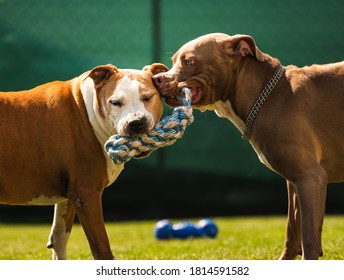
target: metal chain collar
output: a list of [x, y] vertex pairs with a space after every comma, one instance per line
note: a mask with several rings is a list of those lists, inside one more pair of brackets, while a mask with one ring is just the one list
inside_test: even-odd
[[264, 89], [252, 108], [246, 120], [245, 124], [246, 126], [243, 135], [243, 139], [248, 140], [250, 139], [251, 130], [254, 122], [261, 108], [267, 99], [270, 94], [273, 90], [283, 74], [285, 69], [282, 65], [280, 67], [274, 75], [270, 80]]

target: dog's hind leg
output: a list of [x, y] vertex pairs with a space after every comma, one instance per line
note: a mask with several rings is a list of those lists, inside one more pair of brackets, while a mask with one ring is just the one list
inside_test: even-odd
[[48, 242], [46, 247], [52, 249], [52, 259], [57, 260], [62, 260], [67, 258], [67, 244], [71, 231], [74, 220], [75, 215], [75, 211], [74, 207], [70, 201], [66, 199], [66, 201], [59, 203], [55, 204], [53, 224], [51, 230]]
[[301, 225], [300, 210], [299, 203], [295, 188], [291, 182], [287, 180], [288, 202], [288, 214], [286, 234], [285, 241], [284, 249], [279, 259], [282, 260], [290, 260], [295, 259], [297, 255], [302, 255], [301, 242]]

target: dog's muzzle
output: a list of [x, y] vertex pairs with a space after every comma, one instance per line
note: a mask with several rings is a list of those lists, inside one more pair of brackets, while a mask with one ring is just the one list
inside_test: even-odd
[[147, 117], [142, 113], [140, 112], [136, 112], [138, 113], [130, 114], [124, 119], [119, 123], [119, 126], [118, 130], [119, 134], [120, 134], [124, 136], [134, 136], [146, 133], [150, 128], [149, 121]]
[[129, 136], [135, 135], [142, 134], [147, 132], [147, 119], [144, 117], [138, 119], [130, 121], [127, 126], [128, 126], [127, 128]]

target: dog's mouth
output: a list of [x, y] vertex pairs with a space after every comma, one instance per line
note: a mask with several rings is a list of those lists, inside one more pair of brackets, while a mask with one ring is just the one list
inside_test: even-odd
[[[197, 103], [201, 100], [202, 96], [202, 88], [200, 87], [188, 87], [191, 92], [191, 96], [192, 100], [191, 104], [193, 105]], [[172, 95], [174, 96], [164, 96], [165, 102], [170, 106], [174, 107], [183, 105], [181, 101], [179, 100], [177, 95]]]

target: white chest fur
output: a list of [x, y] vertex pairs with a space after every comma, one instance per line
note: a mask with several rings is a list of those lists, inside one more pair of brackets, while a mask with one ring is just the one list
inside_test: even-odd
[[[215, 110], [215, 112], [219, 117], [226, 118], [232, 122], [239, 130], [242, 134], [245, 129], [245, 124], [234, 112], [230, 102], [228, 101], [225, 102], [219, 101], [217, 102], [211, 106], [213, 108], [206, 108]], [[261, 162], [265, 165], [272, 170], [274, 170], [273, 169], [268, 162], [266, 158], [259, 148], [257, 147], [250, 141], [251, 144]]]
[[226, 118], [232, 122], [239, 130], [242, 133], [244, 131], [245, 127], [245, 123], [235, 114], [232, 106], [230, 102], [228, 101], [224, 102], [222, 101], [218, 101], [212, 105], [210, 106], [213, 107], [208, 109], [213, 109], [218, 116], [222, 118]]

